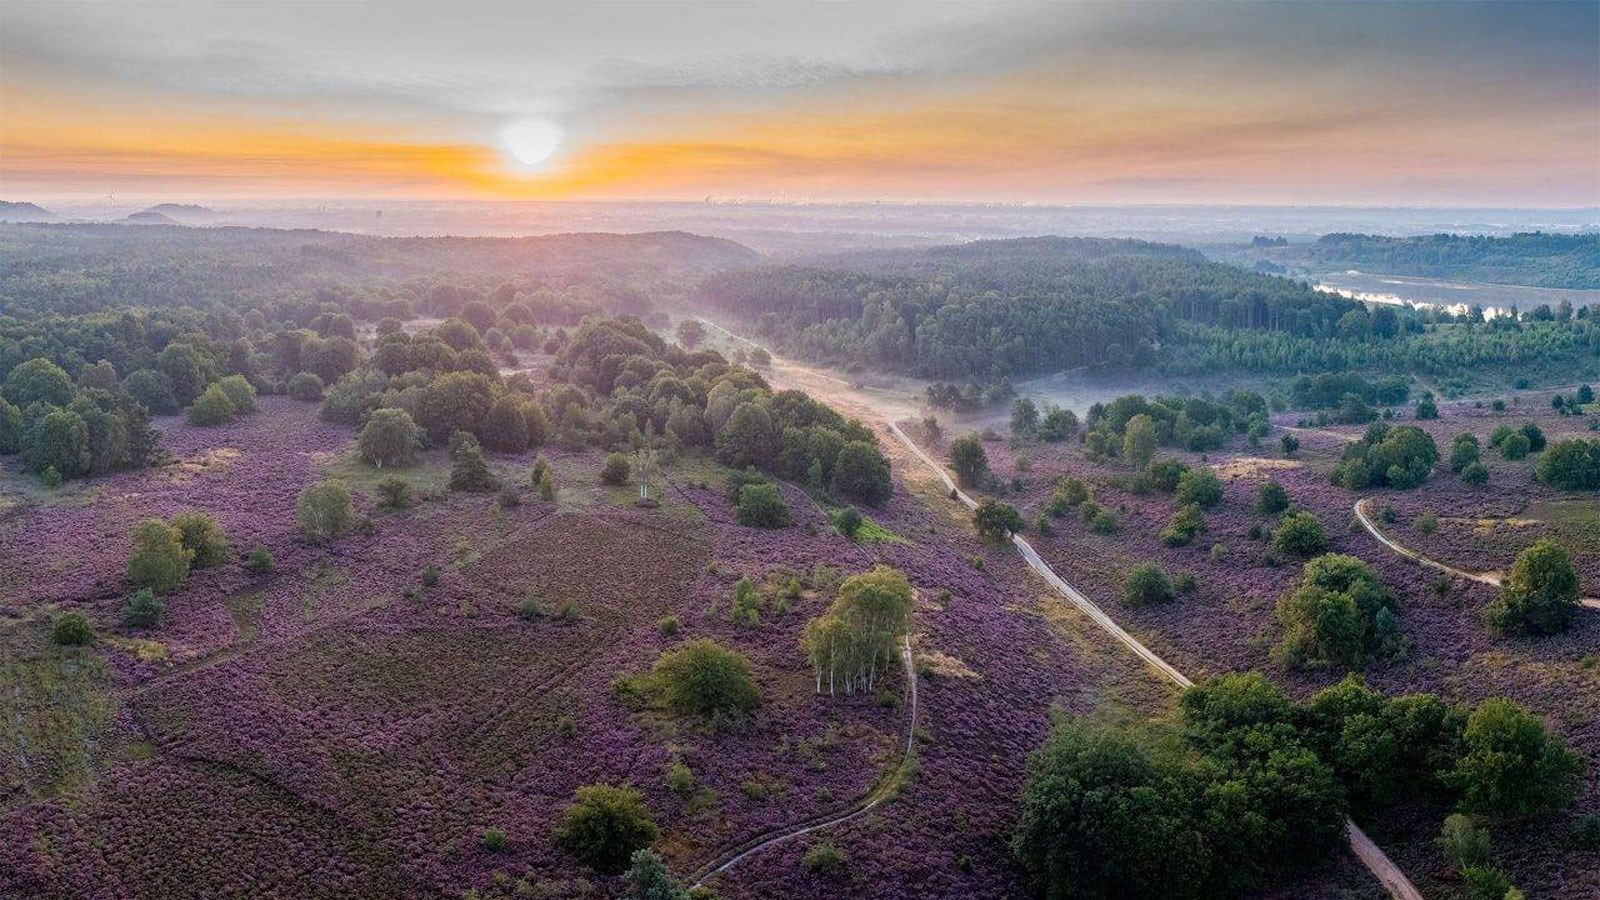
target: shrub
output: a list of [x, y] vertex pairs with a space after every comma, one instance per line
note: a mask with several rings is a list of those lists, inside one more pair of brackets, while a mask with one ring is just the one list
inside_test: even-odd
[[275, 569], [275, 561], [272, 555], [266, 548], [258, 546], [253, 548], [247, 558], [245, 565], [248, 570], [257, 574], [269, 574]]
[[1520, 817], [1570, 806], [1578, 794], [1578, 762], [1560, 736], [1549, 732], [1540, 718], [1508, 700], [1492, 698], [1481, 702], [1467, 718], [1467, 729], [1462, 740], [1462, 752], [1447, 780], [1461, 793], [1461, 809], [1472, 814]]
[[627, 457], [621, 453], [611, 453], [607, 457], [601, 469], [600, 479], [603, 484], [614, 486], [619, 486], [626, 483], [631, 471], [631, 466]]
[[325, 480], [311, 484], [301, 490], [297, 497], [296, 506], [297, 519], [305, 539], [315, 543], [330, 539], [346, 533], [354, 525], [354, 507], [349, 490], [343, 483], [332, 480]]
[[83, 614], [76, 612], [67, 612], [55, 617], [52, 623], [51, 636], [53, 643], [64, 646], [79, 646], [90, 643], [96, 638], [93, 626]]
[[213, 384], [200, 394], [186, 412], [186, 417], [189, 424], [197, 426], [217, 426], [229, 424], [235, 420], [237, 413], [229, 394], [218, 384]]
[[1438, 848], [1456, 869], [1463, 869], [1487, 865], [1492, 862], [1491, 840], [1488, 830], [1478, 825], [1469, 817], [1458, 812], [1447, 817], [1436, 840]]
[[1211, 508], [1223, 499], [1223, 489], [1220, 480], [1210, 468], [1196, 468], [1185, 472], [1179, 480], [1174, 496], [1177, 503], [1181, 505], [1195, 504], [1203, 508]]
[[1087, 486], [1082, 480], [1075, 478], [1068, 478], [1061, 481], [1056, 485], [1047, 509], [1050, 515], [1059, 517], [1089, 500], [1090, 494]]
[[1435, 442], [1428, 433], [1415, 426], [1390, 427], [1383, 423], [1375, 423], [1368, 428], [1360, 440], [1346, 448], [1341, 462], [1332, 471], [1332, 482], [1354, 491], [1375, 485], [1407, 490], [1422, 484], [1440, 457]]
[[989, 470], [986, 452], [979, 437], [970, 434], [950, 442], [949, 452], [951, 468], [955, 472], [958, 482], [964, 486], [975, 486], [981, 483]]
[[892, 480], [890, 464], [877, 446], [866, 441], [851, 441], [844, 444], [835, 457], [833, 471], [833, 489], [846, 497], [854, 497], [869, 505], [876, 506], [888, 499], [892, 492]]
[[530, 429], [524, 407], [525, 401], [514, 394], [507, 394], [494, 401], [483, 423], [482, 431], [484, 444], [498, 452], [519, 454], [527, 451], [530, 445]]
[[414, 502], [414, 496], [410, 483], [405, 479], [395, 476], [384, 478], [377, 486], [380, 508], [390, 510], [402, 510], [411, 507]]
[[[649, 848], [633, 852], [625, 879], [627, 886], [626, 900], [688, 900], [699, 897], [698, 891], [709, 890], [702, 887], [688, 892], [674, 879], [661, 857]], [[714, 894], [709, 900], [715, 900]]]
[[481, 845], [486, 849], [492, 852], [502, 852], [508, 847], [508, 838], [506, 832], [500, 829], [488, 828], [483, 831], [480, 840]]
[[1502, 457], [1507, 460], [1520, 460], [1529, 455], [1531, 448], [1531, 443], [1525, 434], [1515, 432], [1505, 437], [1500, 443], [1498, 448]]
[[256, 411], [256, 390], [243, 375], [234, 374], [223, 378], [217, 381], [214, 386], [220, 388], [227, 396], [232, 406], [235, 415], [245, 415]]
[[122, 621], [126, 626], [142, 628], [156, 624], [164, 614], [164, 603], [148, 586], [136, 592], [125, 602], [122, 613]]
[[1188, 467], [1180, 461], [1173, 459], [1152, 461], [1146, 471], [1148, 483], [1153, 489], [1166, 493], [1173, 493], [1177, 488], [1181, 477], [1188, 471]]
[[372, 411], [358, 438], [358, 448], [362, 459], [371, 465], [381, 468], [386, 466], [403, 467], [415, 464], [424, 438], [422, 430], [405, 410], [396, 408], [383, 408]]
[[176, 516], [170, 524], [180, 532], [182, 546], [190, 555], [190, 569], [204, 569], [219, 565], [227, 561], [230, 551], [225, 535], [210, 516], [198, 513], [187, 513]]
[[1464, 483], [1476, 487], [1483, 486], [1489, 482], [1489, 470], [1480, 462], [1474, 461], [1463, 468], [1459, 474]]
[[1102, 508], [1097, 508], [1088, 521], [1091, 532], [1102, 535], [1115, 533], [1118, 529], [1118, 521], [1110, 511]]
[[664, 636], [671, 637], [677, 635], [680, 630], [680, 622], [676, 616], [668, 615], [658, 620], [657, 627], [658, 632]]
[[132, 531], [133, 548], [128, 561], [126, 573], [129, 582], [149, 588], [158, 593], [169, 591], [182, 582], [187, 575], [193, 558], [193, 553], [184, 547], [182, 531], [156, 518], [139, 522]]
[[1505, 631], [1538, 635], [1551, 634], [1567, 629], [1580, 603], [1580, 588], [1577, 573], [1565, 548], [1550, 539], [1540, 539], [1519, 554], [1501, 588], [1500, 596], [1484, 611], [1490, 624]]
[[1289, 498], [1286, 490], [1281, 483], [1274, 479], [1263, 483], [1259, 491], [1256, 504], [1257, 511], [1265, 515], [1273, 515], [1287, 510], [1290, 504]]
[[478, 442], [465, 432], [456, 432], [465, 439], [459, 442], [452, 438], [452, 467], [448, 486], [451, 491], [484, 492], [494, 491], [499, 484], [489, 469]]
[[1394, 599], [1368, 565], [1353, 557], [1340, 554], [1325, 554], [1306, 563], [1302, 584], [1279, 600], [1276, 614], [1285, 632], [1278, 651], [1290, 667], [1345, 665], [1356, 666], [1369, 657], [1393, 652], [1399, 646], [1393, 618]]
[[1176, 511], [1168, 527], [1160, 533], [1160, 539], [1165, 546], [1172, 547], [1186, 546], [1197, 536], [1206, 530], [1206, 519], [1199, 505], [1189, 504], [1181, 507]]
[[697, 639], [662, 655], [652, 670], [667, 706], [678, 713], [710, 719], [735, 718], [754, 710], [761, 703], [761, 694], [753, 679], [750, 663], [741, 655], [710, 640]]
[[740, 525], [768, 528], [784, 527], [790, 523], [790, 510], [778, 486], [768, 483], [746, 484], [740, 489], [737, 508], [737, 519]]
[[1555, 488], [1566, 490], [1591, 490], [1600, 489], [1600, 440], [1573, 436], [1561, 439], [1550, 445], [1535, 465], [1535, 472], [1540, 481]]
[[296, 400], [312, 402], [322, 401], [325, 387], [321, 378], [314, 373], [306, 372], [300, 372], [290, 378], [287, 385], [287, 392], [290, 397]]
[[1516, 891], [1507, 874], [1499, 868], [1491, 865], [1464, 868], [1460, 873], [1465, 884], [1467, 900], [1512, 900], [1514, 896], [1520, 900], [1520, 892]]
[[1140, 413], [1131, 417], [1125, 424], [1122, 450], [1124, 458], [1135, 468], [1142, 468], [1148, 465], [1158, 443], [1158, 434], [1153, 420], [1148, 414]]
[[578, 788], [573, 803], [567, 807], [555, 830], [555, 840], [585, 864], [604, 874], [619, 874], [625, 869], [634, 853], [647, 847], [658, 835], [658, 830], [641, 793], [630, 787], [593, 784]]
[[1019, 512], [1011, 505], [992, 500], [984, 500], [973, 513], [973, 521], [980, 538], [991, 543], [1001, 543], [1009, 539], [1012, 534], [1022, 531], [1026, 525]]
[[848, 859], [845, 853], [829, 842], [823, 841], [810, 846], [805, 853], [802, 860], [804, 868], [810, 873], [822, 875], [835, 875], [845, 872], [848, 867]]
[[1299, 511], [1286, 514], [1272, 534], [1272, 546], [1282, 553], [1301, 556], [1309, 556], [1323, 551], [1327, 548], [1329, 541], [1320, 522], [1313, 513], [1305, 511]]
[[847, 507], [839, 513], [835, 520], [835, 525], [841, 535], [851, 540], [855, 540], [863, 522], [861, 514], [853, 507]]
[[1456, 435], [1452, 440], [1450, 463], [1451, 471], [1459, 473], [1469, 465], [1480, 460], [1480, 445], [1477, 438], [1472, 434], [1464, 432]]
[[1280, 444], [1283, 454], [1287, 457], [1293, 456], [1298, 450], [1300, 446], [1300, 442], [1298, 438], [1290, 433], [1286, 433], [1281, 436]]
[[1132, 607], [1171, 601], [1175, 595], [1174, 588], [1166, 573], [1157, 565], [1148, 562], [1134, 565], [1126, 575], [1123, 587], [1123, 601]]

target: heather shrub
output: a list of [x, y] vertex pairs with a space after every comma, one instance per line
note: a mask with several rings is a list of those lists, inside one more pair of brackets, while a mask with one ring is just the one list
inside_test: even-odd
[[1329, 541], [1320, 522], [1313, 513], [1305, 511], [1296, 511], [1284, 516], [1272, 535], [1272, 546], [1282, 553], [1301, 556], [1309, 556], [1323, 551], [1327, 548]]
[[387, 466], [402, 467], [415, 464], [424, 439], [423, 433], [406, 410], [395, 408], [383, 408], [372, 411], [358, 437], [358, 448], [363, 461], [380, 468]]
[[737, 518], [740, 525], [768, 528], [784, 527], [790, 523], [790, 511], [782, 493], [776, 485], [764, 483], [747, 484], [740, 489], [737, 510]]
[[1499, 597], [1486, 608], [1485, 615], [1491, 625], [1503, 631], [1539, 635], [1552, 634], [1567, 629], [1579, 606], [1581, 593], [1577, 574], [1566, 549], [1552, 540], [1541, 539], [1520, 553], [1502, 585]]
[[126, 573], [128, 581], [136, 585], [147, 587], [158, 593], [169, 591], [182, 582], [187, 575], [192, 561], [192, 552], [184, 547], [182, 531], [156, 518], [139, 522], [132, 531], [133, 548], [128, 561]]
[[76, 612], [68, 612], [59, 615], [52, 621], [51, 636], [53, 642], [62, 646], [78, 646], [90, 643], [96, 638], [93, 626], [83, 614]]
[[1172, 601], [1175, 595], [1174, 587], [1165, 572], [1157, 565], [1148, 562], [1134, 565], [1126, 575], [1123, 586], [1123, 601], [1132, 607]]
[[388, 510], [402, 510], [411, 507], [414, 502], [413, 491], [409, 482], [402, 478], [395, 476], [384, 478], [377, 486], [378, 504], [380, 508]]
[[739, 717], [755, 709], [761, 703], [761, 694], [753, 679], [750, 663], [740, 654], [709, 640], [699, 639], [663, 654], [654, 666], [653, 673], [663, 700], [674, 712], [715, 720]]
[[287, 384], [287, 392], [290, 397], [296, 400], [311, 402], [317, 402], [322, 401], [325, 387], [324, 383], [320, 377], [313, 373], [307, 372], [300, 372], [291, 377]]
[[129, 627], [146, 627], [156, 624], [164, 613], [164, 602], [156, 596], [152, 589], [147, 587], [139, 590], [129, 597], [123, 608], [122, 621]]
[[1274, 479], [1263, 483], [1259, 491], [1256, 503], [1256, 510], [1260, 513], [1266, 515], [1274, 515], [1289, 509], [1290, 502], [1287, 492], [1281, 483]]
[[627, 457], [621, 453], [611, 453], [606, 458], [600, 472], [600, 479], [603, 484], [614, 486], [625, 485], [631, 472], [631, 466]]
[[343, 483], [333, 480], [325, 480], [309, 485], [300, 491], [296, 503], [297, 519], [305, 538], [312, 542], [320, 542], [342, 535], [353, 526], [355, 517], [353, 503], [349, 490]]
[[227, 561], [230, 549], [225, 536], [214, 520], [210, 516], [198, 513], [185, 513], [172, 518], [171, 525], [179, 531], [183, 548], [190, 554], [190, 569], [203, 569], [219, 565]]
[[189, 424], [199, 426], [218, 426], [232, 423], [236, 419], [237, 413], [229, 394], [218, 384], [213, 384], [202, 392], [186, 410], [186, 417]]
[[641, 793], [632, 787], [620, 787], [602, 784], [593, 784], [578, 788], [573, 803], [567, 807], [555, 830], [554, 839], [582, 862], [602, 874], [618, 874], [624, 871], [635, 852], [646, 848], [658, 835], [658, 830]]

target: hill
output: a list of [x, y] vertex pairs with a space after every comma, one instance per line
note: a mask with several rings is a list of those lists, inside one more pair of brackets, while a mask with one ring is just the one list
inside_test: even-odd
[[133, 213], [119, 221], [124, 224], [157, 225], [180, 225], [178, 221], [160, 212], [151, 209]]
[[30, 202], [0, 201], [0, 222], [51, 222], [59, 220], [59, 216], [50, 211]]
[[1600, 289], [1600, 233], [1560, 234], [1530, 232], [1501, 237], [1446, 234], [1404, 238], [1362, 234], [1337, 233], [1325, 235], [1309, 246], [1289, 251], [1309, 263], [1330, 267], [1356, 268], [1374, 274], [1411, 275], [1550, 288]]

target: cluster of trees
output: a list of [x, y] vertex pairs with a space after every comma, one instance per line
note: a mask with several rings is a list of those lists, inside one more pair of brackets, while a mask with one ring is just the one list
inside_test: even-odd
[[1075, 412], [1047, 402], [1042, 409], [1029, 398], [1024, 397], [1016, 400], [1012, 407], [1010, 429], [1014, 439], [1025, 440], [1037, 439], [1050, 443], [1065, 441], [1076, 433], [1080, 424]]
[[120, 384], [108, 363], [92, 368], [75, 384], [66, 371], [46, 358], [33, 358], [10, 369], [0, 386], [0, 454], [20, 454], [25, 466], [51, 486], [68, 479], [142, 467], [161, 459], [157, 433], [151, 428], [148, 408]]
[[1015, 397], [1015, 390], [1009, 378], [1003, 377], [983, 387], [969, 380], [963, 386], [950, 382], [934, 382], [925, 387], [925, 399], [928, 406], [935, 409], [942, 409], [960, 413], [971, 413], [985, 408], [999, 406]]
[[1417, 795], [1452, 801], [1464, 812], [1486, 816], [1521, 816], [1562, 808], [1576, 798], [1577, 760], [1541, 720], [1506, 700], [1491, 699], [1471, 708], [1449, 705], [1429, 693], [1387, 698], [1353, 676], [1296, 704], [1261, 674], [1227, 674], [1184, 692], [1175, 728], [1150, 728], [1082, 718], [1059, 719], [1046, 743], [1032, 755], [1011, 848], [1048, 898], [1219, 898], [1240, 896], [1319, 864], [1344, 845], [1344, 818], [1350, 810], [1377, 810]]
[[839, 256], [812, 267], [770, 267], [726, 272], [709, 278], [699, 293], [702, 301], [757, 324], [763, 334], [796, 352], [843, 366], [864, 365], [938, 379], [967, 378], [990, 382], [1011, 375], [1085, 365], [1150, 366], [1176, 320], [1311, 336], [1335, 336], [1346, 313], [1366, 314], [1362, 304], [1291, 281], [1210, 262], [1193, 250], [1138, 241], [1079, 238], [1025, 238], [914, 250], [880, 251]]
[[1600, 439], [1573, 436], [1557, 440], [1546, 449], [1535, 465], [1536, 476], [1545, 484], [1564, 490], [1600, 490]]
[[1301, 583], [1277, 602], [1277, 616], [1284, 633], [1276, 653], [1292, 668], [1340, 666], [1354, 669], [1370, 659], [1392, 658], [1406, 647], [1396, 617], [1397, 601], [1368, 564], [1348, 555], [1327, 553], [1306, 562]]
[[1600, 233], [1558, 234], [1531, 232], [1502, 237], [1450, 234], [1409, 237], [1394, 237], [1346, 233], [1328, 234], [1296, 251], [1314, 264], [1360, 269], [1379, 274], [1413, 275], [1552, 288], [1600, 289]]
[[126, 567], [127, 580], [137, 587], [157, 593], [169, 592], [183, 582], [191, 570], [208, 568], [225, 563], [230, 551], [226, 537], [211, 517], [198, 513], [186, 513], [175, 517], [170, 522], [157, 519], [144, 520], [135, 526], [131, 535], [132, 546]]
[[1125, 395], [1107, 403], [1097, 403], [1089, 409], [1085, 422], [1085, 445], [1092, 459], [1120, 457], [1137, 469], [1147, 466], [1158, 446], [1173, 446], [1197, 452], [1221, 448], [1231, 435], [1244, 433], [1257, 442], [1269, 432], [1267, 402], [1255, 392], [1232, 391], [1220, 400], [1206, 396], [1192, 397], [1157, 397], [1148, 399], [1141, 395]]
[[1353, 490], [1376, 486], [1404, 489], [1414, 488], [1425, 482], [1434, 466], [1439, 460], [1439, 452], [1431, 435], [1416, 426], [1390, 426], [1382, 422], [1375, 422], [1368, 426], [1362, 438], [1346, 447], [1340, 462], [1331, 471], [1331, 479], [1334, 484]]
[[1320, 374], [1298, 376], [1290, 383], [1289, 398], [1290, 407], [1298, 409], [1330, 409], [1339, 407], [1346, 402], [1345, 397], [1352, 394], [1368, 404], [1392, 406], [1405, 402], [1410, 390], [1409, 379], [1394, 375], [1372, 378], [1353, 373], [1329, 372]]
[[1449, 464], [1451, 471], [1459, 475], [1465, 483], [1475, 486], [1487, 484], [1490, 472], [1480, 459], [1481, 448], [1480, 443], [1476, 436], [1466, 431], [1455, 435], [1452, 440]]
[[871, 691], [876, 687], [878, 676], [895, 671], [894, 661], [912, 622], [915, 594], [904, 574], [881, 564], [870, 571], [846, 578], [839, 586], [836, 597], [828, 612], [807, 623], [802, 640], [815, 674], [817, 692], [853, 694], [856, 690]]

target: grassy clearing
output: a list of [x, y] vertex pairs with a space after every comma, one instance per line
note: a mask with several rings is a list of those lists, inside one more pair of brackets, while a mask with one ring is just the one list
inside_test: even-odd
[[443, 492], [448, 488], [450, 469], [449, 458], [443, 449], [428, 451], [415, 466], [379, 468], [369, 465], [361, 459], [353, 441], [346, 451], [331, 460], [324, 470], [327, 477], [343, 481], [353, 490], [366, 494], [370, 497], [375, 496], [379, 483], [390, 478], [399, 478], [407, 482], [416, 494]]
[[[38, 640], [24, 640], [29, 649], [14, 653], [9, 646], [0, 667], [0, 752], [7, 762], [0, 770], [0, 795], [20, 799], [58, 797], [94, 780], [115, 756], [111, 730], [115, 713], [108, 670], [99, 655], [86, 648], [58, 648]], [[8, 645], [21, 635], [6, 636]]]

